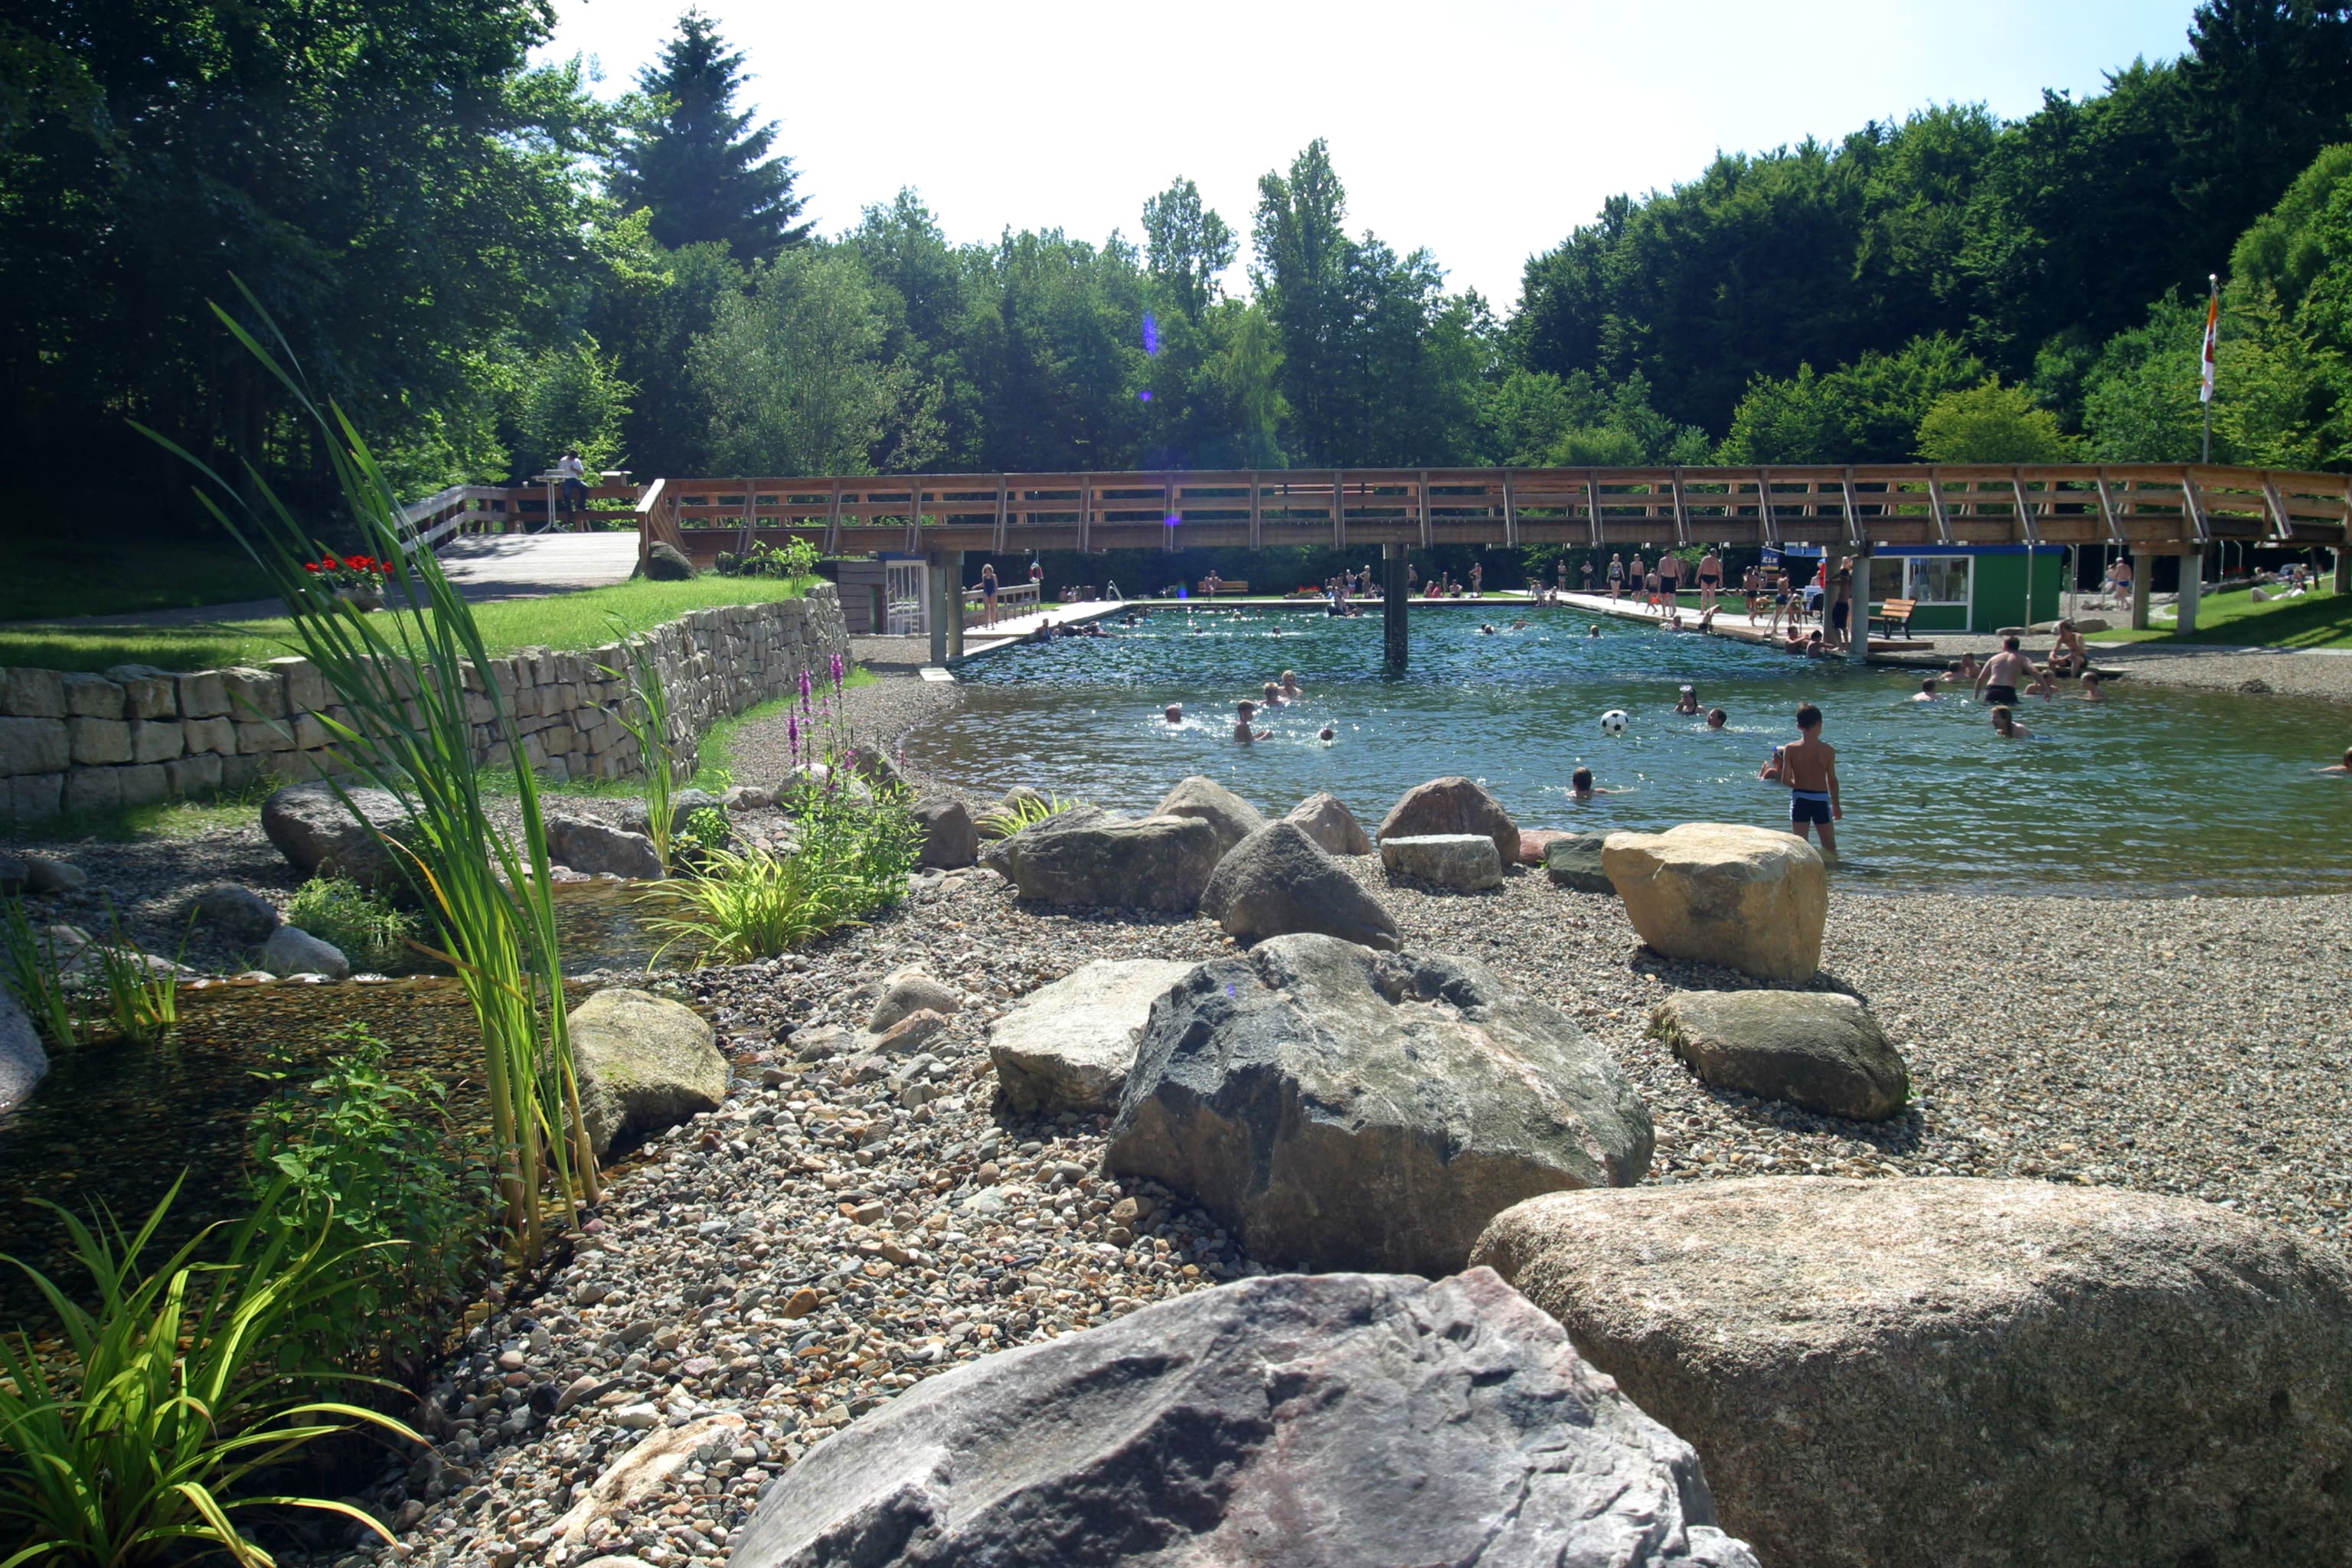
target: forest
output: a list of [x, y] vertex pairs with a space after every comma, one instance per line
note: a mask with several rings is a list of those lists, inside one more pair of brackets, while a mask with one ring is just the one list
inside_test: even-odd
[[211, 316], [212, 300], [277, 324], [313, 388], [341, 402], [408, 492], [526, 475], [572, 446], [593, 466], [652, 474], [1417, 465], [2194, 458], [2201, 437], [2197, 369], [2210, 274], [2222, 293], [2215, 459], [2308, 468], [2352, 467], [2352, 7], [2302, 0], [2206, 0], [2175, 59], [2119, 63], [2095, 96], [2053, 94], [2021, 121], [1946, 103], [1826, 142], [1726, 154], [1669, 190], [1614, 197], [1528, 264], [1515, 301], [1448, 289], [1440, 234], [1390, 239], [1350, 226], [1344, 178], [1319, 140], [1259, 178], [1254, 212], [1217, 214], [1181, 175], [1142, 205], [1133, 236], [1007, 230], [989, 243], [952, 244], [919, 195], [921, 173], [842, 233], [816, 233], [791, 153], [746, 105], [750, 60], [691, 10], [622, 98], [600, 100], [579, 62], [530, 65], [553, 20], [541, 0], [267, 0], [101, 8], [25, 0], [0, 25], [0, 440], [17, 475], [169, 475], [142, 427], [295, 488], [324, 472], [286, 397]]

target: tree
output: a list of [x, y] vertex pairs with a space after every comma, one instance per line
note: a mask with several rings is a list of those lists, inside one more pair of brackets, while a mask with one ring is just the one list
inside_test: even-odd
[[1218, 277], [1234, 261], [1238, 245], [1232, 231], [1216, 212], [1204, 206], [1194, 181], [1179, 177], [1165, 191], [1146, 200], [1142, 215], [1148, 269], [1170, 300], [1187, 318], [1197, 321], [1219, 296]]
[[1900, 462], [1914, 457], [1918, 422], [1939, 396], [1982, 382], [1987, 367], [1949, 337], [1940, 333], [1914, 340], [1891, 355], [1867, 351], [1853, 363], [1819, 377], [1805, 364], [1794, 378], [1758, 377], [1734, 410], [1729, 432], [1720, 448], [1720, 460], [1732, 464]]
[[1282, 390], [1290, 407], [1302, 457], [1312, 462], [1327, 462], [1348, 444], [1344, 432], [1353, 424], [1344, 376], [1351, 322], [1349, 283], [1352, 249], [1345, 231], [1346, 196], [1324, 142], [1318, 137], [1294, 159], [1287, 176], [1270, 171], [1259, 180], [1260, 199], [1254, 236], [1256, 263], [1252, 277], [1282, 346]]
[[565, 451], [575, 452], [592, 472], [617, 461], [625, 453], [623, 428], [635, 390], [619, 377], [614, 363], [593, 338], [583, 334], [572, 342], [546, 348], [526, 363], [513, 401], [514, 449], [523, 473], [548, 468]]
[[710, 19], [689, 8], [658, 61], [641, 70], [637, 84], [645, 100], [610, 169], [611, 194], [623, 207], [650, 209], [652, 238], [669, 249], [702, 243], [724, 243], [739, 264], [770, 261], [784, 249], [808, 241], [811, 225], [793, 222], [806, 204], [793, 193], [796, 177], [790, 157], [770, 154], [778, 129], [773, 122], [752, 129], [751, 111], [736, 111], [735, 98], [748, 78], [740, 69], [746, 57], [729, 50]]
[[2002, 385], [1996, 376], [1975, 387], [1947, 393], [1935, 400], [1920, 421], [1916, 442], [1920, 455], [1929, 462], [1962, 464], [2032, 464], [2063, 462], [2072, 458], [2072, 444], [2051, 412], [2037, 405], [2024, 388]]

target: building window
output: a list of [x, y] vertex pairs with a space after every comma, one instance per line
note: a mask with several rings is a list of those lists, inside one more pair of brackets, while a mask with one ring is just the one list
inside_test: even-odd
[[1971, 558], [1963, 556], [1926, 556], [1907, 558], [1909, 597], [1921, 604], [1967, 605], [1969, 601]]
[[1903, 597], [1905, 562], [1901, 557], [1875, 557], [1871, 558], [1868, 596], [1874, 603]]

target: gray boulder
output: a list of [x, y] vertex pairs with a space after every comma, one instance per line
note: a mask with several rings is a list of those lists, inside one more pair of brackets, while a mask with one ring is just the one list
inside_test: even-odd
[[1937, 1563], [1941, 1568], [2137, 1568], [2141, 1565], [2342, 1565], [2347, 1552], [2345, 1477], [2352, 1473], [2352, 1268], [2339, 1251], [2261, 1220], [2182, 1198], [2121, 1190], [1966, 1178], [1874, 1180], [1774, 1176], [1535, 1199], [1497, 1217], [1475, 1253], [1563, 1323], [1578, 1351], [1699, 1451], [1725, 1526], [1750, 1541], [1764, 1562], [1796, 1564]]
[[406, 876], [362, 822], [361, 816], [394, 840], [409, 821], [397, 798], [386, 791], [366, 786], [348, 786], [349, 808], [323, 781], [283, 787], [268, 795], [261, 809], [261, 826], [267, 837], [297, 870], [308, 877], [343, 877], [377, 892], [404, 896], [414, 893]]
[[979, 858], [980, 831], [964, 802], [943, 795], [927, 795], [916, 799], [911, 811], [923, 834], [919, 864], [927, 868], [947, 869], [973, 866]]
[[1096, 961], [1032, 993], [989, 1028], [989, 1052], [1003, 1098], [1011, 1109], [1023, 1114], [1097, 1113], [1116, 1110], [1134, 1058], [1136, 1043], [1156, 1001], [1194, 967], [1191, 963], [1155, 960]]
[[1612, 1056], [1551, 1007], [1507, 991], [1480, 965], [1438, 955], [1382, 954], [1325, 935], [1276, 937], [1246, 955], [1198, 965], [1152, 1006], [1105, 1154], [1108, 1172], [1152, 1179], [1195, 1199], [1262, 1261], [1444, 1274], [1460, 1268], [1486, 1221], [1521, 1198], [1557, 1189], [1633, 1184], [1647, 1171], [1654, 1139], [1650, 1119]]
[[1334, 795], [1323, 791], [1303, 800], [1289, 812], [1286, 819], [1299, 825], [1326, 852], [1337, 856], [1360, 856], [1372, 854], [1373, 847], [1370, 838], [1348, 806]]
[[295, 926], [281, 924], [270, 932], [261, 947], [257, 961], [261, 969], [280, 977], [299, 973], [318, 973], [334, 980], [347, 979], [352, 971], [349, 959], [337, 947]]
[[22, 858], [26, 870], [24, 890], [35, 894], [49, 894], [77, 890], [89, 883], [89, 873], [83, 868], [69, 862], [37, 854], [29, 854]]
[[1909, 1099], [1907, 1065], [1862, 1004], [1851, 996], [1832, 993], [1748, 990], [1678, 992], [1655, 1008], [1648, 1030], [1708, 1083], [1842, 1117], [1878, 1121], [1899, 1113]]
[[30, 1016], [11, 992], [0, 987], [0, 1111], [5, 1111], [26, 1099], [49, 1069], [50, 1063]]
[[926, 1010], [943, 1016], [957, 1013], [962, 1001], [959, 991], [925, 973], [910, 969], [896, 973], [887, 978], [865, 1026], [869, 1033], [880, 1034], [916, 1012]]
[[1489, 836], [1472, 834], [1435, 834], [1423, 836], [1382, 837], [1379, 847], [1384, 868], [1393, 875], [1408, 877], [1430, 885], [1455, 891], [1479, 891], [1501, 886], [1504, 863]]
[[1213, 827], [1198, 816], [1154, 816], [1130, 820], [1102, 819], [1075, 824], [1057, 818], [1023, 831], [992, 846], [986, 863], [1008, 876], [1022, 898], [1053, 904], [1195, 910], [1222, 854]]
[[751, 785], [731, 785], [718, 796], [721, 808], [730, 813], [740, 811], [750, 812], [772, 809], [776, 804], [772, 790]]
[[1518, 855], [1518, 829], [1495, 795], [1473, 780], [1460, 776], [1447, 776], [1414, 787], [1399, 799], [1381, 821], [1377, 837], [1381, 840], [1397, 837], [1476, 833], [1493, 838], [1501, 863], [1515, 863]]
[[1555, 1326], [1485, 1270], [1439, 1281], [1358, 1274], [1255, 1279], [1151, 1305], [1099, 1328], [1001, 1352], [927, 1380], [825, 1441], [772, 1484], [734, 1549], [730, 1568], [919, 1568], [954, 1564], [1229, 1565], [1233, 1568], [1360, 1568], [1370, 1564], [1752, 1565], [1753, 1555], [1714, 1526], [1706, 1482], [1689, 1448], [1580, 1361]]
[[551, 814], [544, 819], [550, 856], [553, 861], [589, 875], [608, 874], [632, 879], [658, 879], [665, 872], [652, 839], [645, 833], [629, 831], [587, 818]]
[[1218, 921], [1223, 930], [1244, 942], [1301, 931], [1318, 932], [1372, 948], [1394, 950], [1402, 946], [1401, 931], [1391, 913], [1297, 823], [1285, 818], [1256, 830], [1226, 853], [1211, 878], [1202, 900], [1200, 913]]
[[1220, 853], [1229, 852], [1244, 838], [1267, 825], [1265, 816], [1253, 805], [1216, 781], [1195, 774], [1180, 781], [1159, 804], [1153, 815], [1192, 816], [1209, 822], [1215, 833]]
[[258, 943], [283, 922], [278, 908], [262, 895], [234, 882], [218, 882], [201, 889], [191, 901], [195, 913], [232, 940], [243, 943]]
[[667, 542], [657, 541], [650, 544], [642, 571], [647, 579], [656, 581], [689, 581], [699, 574], [689, 557]]
[[570, 1029], [579, 1082], [583, 1118], [594, 1150], [601, 1156], [609, 1152], [625, 1132], [640, 1136], [660, 1131], [722, 1104], [730, 1079], [729, 1064], [717, 1048], [712, 1026], [685, 1005], [635, 989], [613, 988], [596, 992], [570, 1015]]
[[1552, 884], [1576, 891], [1615, 897], [1616, 889], [1602, 868], [1601, 850], [1608, 836], [1604, 833], [1577, 833], [1556, 840], [1546, 846], [1543, 864]]

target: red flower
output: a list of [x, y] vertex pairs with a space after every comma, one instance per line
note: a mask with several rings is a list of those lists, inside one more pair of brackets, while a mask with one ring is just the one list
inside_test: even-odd
[[322, 568], [320, 563], [304, 563], [304, 571], [313, 574], [319, 573]]

